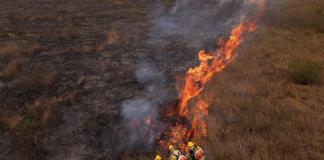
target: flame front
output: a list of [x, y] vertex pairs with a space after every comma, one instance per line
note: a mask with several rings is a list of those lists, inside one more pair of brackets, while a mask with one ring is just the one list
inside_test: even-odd
[[[233, 58], [234, 54], [240, 43], [242, 39], [242, 33], [251, 25], [244, 24], [242, 21], [238, 26], [234, 28], [228, 41], [226, 41], [221, 38], [219, 42], [220, 49], [214, 52], [208, 52], [201, 50], [198, 55], [200, 61], [200, 65], [194, 68], [190, 68], [187, 72], [185, 76], [185, 82], [180, 95], [179, 114], [186, 117], [187, 113], [188, 102], [192, 99], [199, 96], [205, 85], [212, 76], [221, 71], [226, 67]], [[204, 100], [199, 100], [197, 108], [199, 108], [200, 104]]]
[[245, 32], [251, 32], [255, 30], [257, 21], [263, 12], [265, 7], [265, 0], [250, 0], [250, 2], [256, 4], [259, 10], [258, 14], [252, 18], [243, 20], [236, 26], [232, 30], [228, 39], [220, 38], [218, 42], [218, 50], [209, 52], [202, 50], [197, 54], [200, 62], [198, 66], [191, 68], [186, 72], [184, 79], [184, 83], [179, 92], [179, 96], [178, 113], [179, 119], [185, 119], [190, 121], [190, 125], [189, 127], [185, 124], [178, 123], [168, 130], [168, 140], [161, 142], [164, 144], [171, 144], [179, 146], [183, 150], [185, 150], [185, 142], [194, 138], [207, 136], [207, 126], [205, 120], [208, 115], [208, 104], [200, 95], [208, 81], [216, 74], [220, 72], [232, 61], [239, 46], [242, 41]]

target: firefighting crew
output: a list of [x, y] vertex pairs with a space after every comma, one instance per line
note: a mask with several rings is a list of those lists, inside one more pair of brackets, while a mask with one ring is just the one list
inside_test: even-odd
[[187, 156], [189, 160], [205, 160], [205, 154], [201, 147], [197, 146], [197, 145], [190, 141], [188, 143], [188, 154]]
[[180, 153], [182, 152], [176, 149], [171, 145], [170, 144], [169, 149], [170, 155], [169, 160], [187, 160], [187, 158], [184, 154]]
[[[170, 156], [168, 160], [206, 160], [205, 156], [205, 152], [202, 149], [202, 148], [190, 141], [189, 140], [187, 147], [187, 155], [182, 154], [182, 152], [181, 151], [176, 149], [174, 146], [170, 145], [169, 144], [169, 148]], [[162, 158], [158, 153], [155, 158], [155, 160], [162, 160]]]

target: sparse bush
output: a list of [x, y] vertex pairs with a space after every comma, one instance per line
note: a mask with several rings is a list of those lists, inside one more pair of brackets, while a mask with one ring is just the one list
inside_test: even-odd
[[288, 66], [288, 69], [290, 76], [296, 83], [305, 85], [314, 84], [320, 82], [321, 79], [322, 67], [320, 63], [315, 61], [309, 60], [300, 59], [296, 59], [291, 61]]

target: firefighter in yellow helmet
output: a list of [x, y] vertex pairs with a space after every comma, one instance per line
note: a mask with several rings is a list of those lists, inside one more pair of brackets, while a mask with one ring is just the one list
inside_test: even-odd
[[170, 155], [169, 160], [188, 160], [187, 157], [178, 150], [173, 147], [175, 146], [169, 145], [169, 149]]
[[205, 160], [205, 154], [201, 147], [197, 146], [197, 145], [190, 141], [188, 143], [188, 153], [187, 158], [188, 156], [189, 160]]
[[162, 157], [158, 154], [157, 154], [154, 160], [162, 160]]

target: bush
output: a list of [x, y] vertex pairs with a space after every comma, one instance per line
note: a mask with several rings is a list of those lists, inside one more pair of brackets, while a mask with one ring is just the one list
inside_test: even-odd
[[314, 84], [320, 82], [321, 80], [322, 67], [320, 63], [315, 61], [310, 60], [296, 59], [298, 60], [294, 60], [289, 63], [288, 68], [290, 76], [296, 83], [305, 85]]

